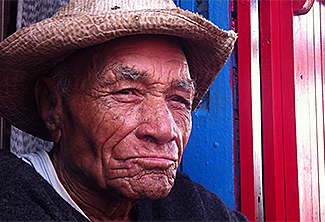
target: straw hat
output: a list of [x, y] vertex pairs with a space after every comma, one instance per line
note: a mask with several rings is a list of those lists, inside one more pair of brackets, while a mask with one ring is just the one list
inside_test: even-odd
[[193, 105], [194, 110], [212, 83], [230, 55], [237, 35], [232, 31], [224, 31], [199, 15], [177, 8], [172, 0], [71, 0], [69, 4], [61, 8], [59, 12], [53, 17], [31, 25], [18, 31], [0, 43], [0, 115], [7, 119], [10, 123], [24, 131], [46, 140], [52, 140], [38, 113], [34, 96], [34, 79], [40, 75], [47, 75], [52, 67], [79, 49], [95, 45], [123, 36], [143, 34], [159, 34], [175, 36], [179, 37], [184, 49], [189, 64], [191, 76], [196, 81], [197, 92]]

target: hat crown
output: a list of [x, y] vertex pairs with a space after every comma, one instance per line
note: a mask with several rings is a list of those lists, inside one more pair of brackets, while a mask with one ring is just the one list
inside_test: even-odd
[[63, 7], [57, 12], [55, 16], [75, 15], [78, 14], [102, 14], [109, 13], [117, 11], [131, 11], [151, 9], [172, 9], [177, 7], [172, 0], [71, 0], [68, 4]]

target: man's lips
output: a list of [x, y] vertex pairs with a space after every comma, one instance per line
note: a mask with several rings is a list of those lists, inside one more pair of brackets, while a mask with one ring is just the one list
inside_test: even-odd
[[128, 163], [138, 164], [143, 167], [147, 169], [160, 169], [162, 170], [167, 169], [173, 166], [175, 167], [177, 162], [177, 160], [172, 158], [166, 157], [148, 156], [144, 156], [142, 157], [138, 157], [128, 158], [125, 162], [125, 163], [129, 162]]
[[159, 161], [166, 162], [171, 161], [173, 162], [177, 160], [175, 159], [174, 159], [166, 157], [158, 157], [147, 156], [143, 157], [134, 157], [137, 159], [142, 159], [150, 161]]
[[132, 177], [144, 175], [160, 174], [169, 177], [174, 177], [178, 166], [178, 161], [174, 156], [174, 158], [163, 156], [159, 156], [152, 155], [148, 156], [133, 156], [121, 159], [115, 159], [110, 162], [110, 167], [109, 179]]

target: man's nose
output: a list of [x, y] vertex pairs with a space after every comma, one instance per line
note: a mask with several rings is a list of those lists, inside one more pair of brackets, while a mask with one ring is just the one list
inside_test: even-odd
[[141, 118], [142, 124], [137, 128], [136, 132], [136, 136], [140, 139], [146, 139], [156, 143], [161, 144], [169, 142], [175, 139], [177, 135], [176, 130], [177, 125], [176, 124], [173, 116], [165, 102], [161, 102], [157, 103], [153, 103], [143, 106]]

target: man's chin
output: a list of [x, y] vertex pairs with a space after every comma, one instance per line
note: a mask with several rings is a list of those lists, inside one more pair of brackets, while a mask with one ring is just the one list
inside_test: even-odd
[[169, 177], [164, 174], [147, 174], [149, 175], [144, 175], [139, 178], [134, 178], [135, 180], [131, 179], [130, 184], [134, 193], [137, 197], [136, 199], [154, 200], [161, 199], [167, 196], [170, 192], [174, 184], [174, 177]]
[[165, 170], [159, 169], [143, 169], [133, 172], [132, 171], [132, 175], [110, 179], [106, 181], [106, 185], [110, 193], [113, 191], [118, 197], [125, 199], [132, 200], [152, 200], [161, 199], [165, 197], [169, 194], [171, 190], [174, 185], [174, 181], [176, 177], [176, 171], [178, 171], [174, 168], [163, 169]]

